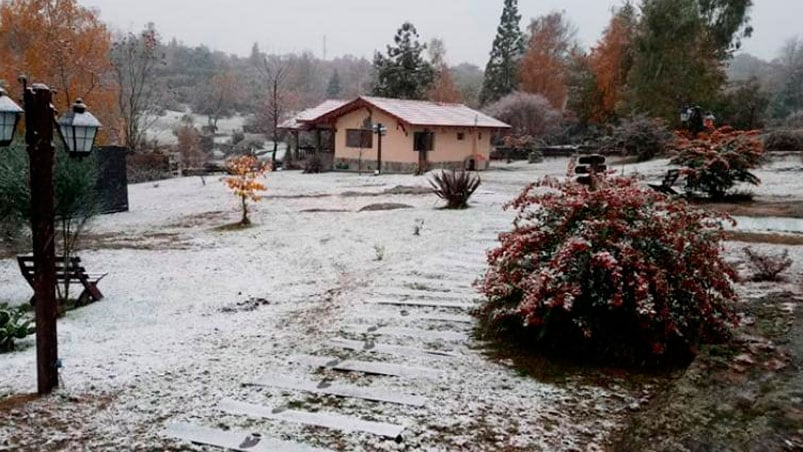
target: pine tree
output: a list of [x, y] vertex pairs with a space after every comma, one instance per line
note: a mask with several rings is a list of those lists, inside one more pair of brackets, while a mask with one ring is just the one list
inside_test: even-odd
[[520, 28], [521, 16], [518, 12], [518, 0], [505, 0], [500, 22], [490, 55], [490, 58], [485, 71], [485, 77], [480, 98], [482, 104], [491, 103], [516, 90], [518, 83], [518, 61], [523, 54], [525, 46], [523, 33]]
[[372, 91], [373, 95], [403, 99], [425, 99], [429, 86], [433, 83], [434, 73], [433, 66], [421, 56], [427, 46], [418, 42], [419, 35], [413, 23], [406, 22], [400, 27], [395, 36], [393, 45], [387, 45], [387, 56], [376, 52], [373, 63], [376, 73], [375, 85]]
[[341, 95], [342, 89], [339, 73], [336, 69], [330, 79], [328, 83], [326, 91], [326, 95], [328, 99], [337, 99]]

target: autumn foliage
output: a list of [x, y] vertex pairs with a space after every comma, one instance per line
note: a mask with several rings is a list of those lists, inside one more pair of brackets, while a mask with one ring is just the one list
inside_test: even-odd
[[681, 174], [685, 176], [687, 192], [704, 192], [713, 199], [722, 199], [737, 182], [759, 185], [761, 180], [749, 171], [759, 166], [764, 156], [764, 147], [757, 131], [738, 131], [728, 127], [723, 127], [708, 133], [701, 133], [694, 139], [680, 133], [677, 142], [677, 153], [671, 163], [682, 167]]
[[641, 188], [636, 180], [628, 178], [604, 179], [595, 192], [576, 183], [545, 179], [533, 184], [506, 207], [518, 211], [512, 232], [500, 234], [501, 245], [488, 253], [489, 268], [479, 287], [488, 298], [479, 313], [488, 331], [513, 336], [529, 347], [563, 356], [612, 359], [620, 362], [639, 363], [689, 356], [701, 342], [717, 341], [726, 338], [733, 318], [728, 305], [737, 299], [732, 284], [737, 275], [721, 256], [722, 218], [691, 207], [684, 201]]
[[562, 13], [553, 13], [534, 20], [530, 27], [531, 35], [526, 52], [520, 63], [519, 71], [520, 89], [525, 92], [541, 95], [548, 99], [553, 107], [559, 110], [564, 108], [568, 94], [568, 63], [573, 41], [573, 30]]
[[595, 80], [597, 96], [591, 120], [602, 123], [615, 119], [617, 110], [624, 99], [628, 72], [632, 66], [634, 54], [633, 43], [636, 25], [633, 15], [632, 6], [628, 5], [614, 15], [597, 46], [591, 51], [590, 64]]
[[231, 176], [224, 178], [225, 182], [231, 191], [240, 199], [242, 212], [241, 226], [250, 224], [248, 204], [248, 201], [257, 202], [263, 198], [259, 193], [267, 190], [264, 184], [257, 180], [265, 175], [269, 170], [269, 166], [265, 163], [261, 162], [254, 156], [247, 155], [234, 158], [227, 163], [227, 167]]
[[54, 101], [58, 111], [65, 112], [77, 98], [82, 98], [92, 111], [104, 125], [98, 138], [100, 143], [118, 140], [120, 132], [116, 111], [117, 86], [112, 75], [112, 67], [109, 55], [112, 43], [110, 32], [91, 9], [80, 6], [76, 0], [8, 0], [0, 4], [0, 78], [6, 82], [8, 92], [14, 92], [13, 84], [21, 73], [27, 75], [30, 82], [42, 82], [57, 91]]

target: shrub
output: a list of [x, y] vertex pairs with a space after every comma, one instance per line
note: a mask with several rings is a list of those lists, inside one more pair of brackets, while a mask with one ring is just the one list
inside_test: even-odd
[[446, 209], [463, 209], [468, 207], [468, 201], [479, 186], [481, 182], [480, 177], [473, 173], [465, 171], [444, 170], [437, 174], [433, 175], [433, 179], [429, 180], [434, 193], [440, 198], [447, 201]]
[[553, 135], [559, 133], [562, 120], [562, 116], [560, 112], [552, 107], [548, 100], [542, 95], [519, 92], [513, 92], [487, 107], [488, 114], [512, 126], [511, 133], [516, 136], [528, 136], [534, 139], [547, 139]]
[[803, 110], [797, 110], [789, 115], [784, 122], [787, 127], [795, 129], [803, 129]]
[[764, 146], [767, 151], [803, 151], [803, 131], [783, 130], [776, 130], [767, 134], [764, 138]]
[[128, 183], [139, 183], [170, 178], [172, 175], [170, 170], [169, 157], [161, 152], [139, 152], [135, 153], [130, 153], [126, 156], [127, 174]]
[[307, 160], [304, 167], [304, 174], [317, 174], [323, 172], [323, 163], [319, 155], [311, 155]]
[[674, 138], [662, 120], [651, 118], [645, 115], [638, 115], [622, 121], [620, 125], [613, 130], [610, 140], [610, 144], [613, 149], [622, 152], [626, 155], [635, 156], [641, 162], [650, 160], [664, 153]]
[[780, 274], [790, 268], [793, 262], [789, 255], [788, 250], [784, 250], [781, 254], [772, 255], [758, 252], [749, 247], [745, 247], [743, 251], [748, 258], [748, 262], [753, 272], [752, 281], [778, 281]]
[[0, 305], [0, 352], [7, 352], [15, 349], [15, 341], [23, 338], [35, 332], [32, 319], [28, 318], [24, 311], [18, 308], [11, 308], [6, 305]]
[[729, 127], [722, 127], [709, 134], [701, 134], [695, 139], [679, 137], [677, 144], [677, 153], [670, 163], [683, 167], [680, 173], [686, 177], [686, 189], [688, 193], [703, 192], [713, 199], [722, 199], [738, 181], [756, 185], [760, 184], [760, 180], [749, 171], [759, 166], [763, 158], [763, 144], [758, 138], [758, 131], [736, 131]]
[[731, 283], [737, 276], [721, 256], [722, 218], [691, 207], [684, 201], [641, 188], [636, 180], [627, 178], [602, 179], [599, 189], [592, 191], [576, 183], [545, 179], [531, 185], [516, 199], [505, 207], [518, 210], [513, 231], [500, 235], [501, 246], [488, 252], [489, 268], [478, 288], [488, 298], [478, 312], [487, 333], [511, 336], [528, 346], [544, 352], [582, 358], [603, 358], [625, 363], [656, 362], [690, 356], [700, 342], [712, 342], [727, 339], [733, 318], [728, 305], [737, 298]]

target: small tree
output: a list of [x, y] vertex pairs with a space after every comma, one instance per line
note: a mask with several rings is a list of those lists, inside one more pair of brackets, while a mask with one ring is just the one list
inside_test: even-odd
[[468, 200], [478, 188], [481, 182], [480, 177], [473, 173], [466, 171], [443, 170], [440, 174], [433, 175], [433, 179], [429, 181], [434, 193], [440, 198], [447, 202], [446, 209], [464, 209], [468, 207]]
[[260, 161], [254, 156], [246, 155], [231, 159], [227, 164], [227, 168], [232, 176], [225, 178], [225, 182], [229, 188], [236, 196], [240, 198], [242, 213], [242, 217], [239, 224], [245, 226], [251, 223], [249, 216], [248, 201], [259, 202], [262, 198], [257, 192], [266, 191], [266, 187], [261, 183], [256, 180], [263, 176], [270, 169], [268, 165]]

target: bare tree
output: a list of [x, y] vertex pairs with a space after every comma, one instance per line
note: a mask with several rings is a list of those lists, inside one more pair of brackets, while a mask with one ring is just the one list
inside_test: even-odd
[[111, 59], [114, 70], [114, 76], [119, 87], [117, 103], [124, 128], [126, 146], [132, 151], [138, 150], [144, 142], [146, 132], [156, 119], [154, 114], [150, 119], [149, 114], [153, 112], [157, 105], [158, 91], [154, 82], [156, 71], [159, 65], [164, 63], [164, 56], [160, 48], [159, 37], [153, 24], [149, 23], [139, 35], [131, 33], [122, 37], [114, 43], [111, 52]]
[[[267, 122], [273, 144], [273, 148], [271, 161], [274, 168], [276, 167], [276, 157], [278, 149], [279, 131], [279, 124], [283, 119], [289, 108], [290, 100], [290, 96], [286, 84], [290, 70], [290, 64], [286, 59], [276, 56], [266, 57], [261, 58], [261, 62], [259, 69], [267, 88], [267, 96], [264, 107], [263, 117]], [[285, 165], [287, 167], [291, 157], [287, 151], [284, 160]]]

